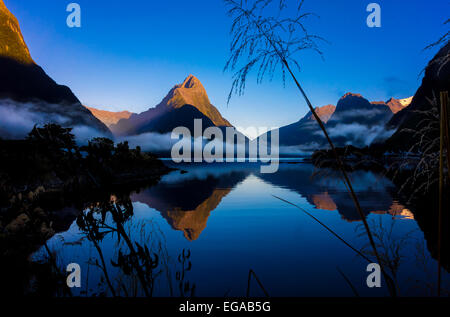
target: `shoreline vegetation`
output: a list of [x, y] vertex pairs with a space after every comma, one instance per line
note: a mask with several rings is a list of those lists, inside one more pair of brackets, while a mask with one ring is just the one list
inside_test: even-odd
[[28, 256], [56, 233], [67, 229], [80, 212], [89, 206], [94, 201], [109, 200], [112, 193], [121, 193], [157, 183], [161, 176], [173, 171], [153, 155], [141, 152], [140, 148], [130, 149], [127, 142], [117, 144], [106, 138], [95, 138], [85, 146], [76, 145], [71, 129], [54, 124], [49, 124], [42, 127], [34, 127], [25, 140], [0, 140], [0, 158], [3, 163], [0, 167], [0, 261], [6, 266], [1, 275], [2, 285], [19, 288], [15, 291], [7, 287], [7, 293], [26, 294], [27, 283], [38, 274], [45, 274], [48, 279], [51, 270], [48, 266], [29, 261]]

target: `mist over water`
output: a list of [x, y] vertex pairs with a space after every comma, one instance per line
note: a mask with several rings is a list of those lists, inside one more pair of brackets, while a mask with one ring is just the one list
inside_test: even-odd
[[86, 144], [88, 140], [97, 137], [109, 136], [101, 131], [81, 122], [74, 122], [74, 118], [80, 117], [84, 114], [80, 111], [68, 112], [66, 107], [58, 104], [52, 104], [44, 102], [30, 102], [22, 103], [7, 99], [4, 99], [0, 101], [0, 137], [7, 139], [21, 139], [25, 138], [35, 125], [40, 126], [51, 123], [59, 124], [64, 127], [73, 127], [72, 132], [75, 136], [78, 144]]

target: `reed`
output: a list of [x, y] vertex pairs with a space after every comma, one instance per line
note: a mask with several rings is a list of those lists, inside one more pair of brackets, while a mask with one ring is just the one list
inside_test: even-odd
[[256, 274], [251, 268], [249, 271], [248, 277], [248, 281], [246, 297], [250, 297], [251, 281], [251, 277], [253, 276], [256, 281], [261, 289], [264, 293], [266, 297], [270, 297], [268, 293], [264, 287], [260, 280]]
[[[447, 160], [449, 160], [449, 156], [448, 153], [449, 149], [448, 142], [449, 144], [448, 133], [448, 116], [447, 112], [448, 108], [448, 92], [446, 91], [440, 93], [441, 108], [440, 115], [440, 143], [439, 166], [439, 200], [438, 229], [437, 256], [438, 268], [438, 272], [437, 291], [438, 297], [441, 296], [441, 258], [442, 248], [443, 214], [443, 201], [444, 179], [444, 147], [447, 142]], [[450, 174], [450, 165], [448, 165], [447, 168]]]
[[338, 271], [352, 290], [352, 291], [356, 297], [360, 297], [360, 296], [355, 287], [351, 282], [350, 280], [345, 274], [339, 267], [336, 267]]
[[334, 231], [310, 213], [303, 208], [295, 204], [277, 196], [272, 195], [274, 196], [273, 197], [288, 204], [293, 206], [298, 209], [302, 211], [314, 220], [328, 231], [342, 242], [360, 256], [364, 259], [369, 263], [370, 263], [374, 262], [346, 241]]
[[396, 290], [390, 283], [391, 279], [386, 272], [382, 264], [382, 260], [378, 252], [370, 229], [342, 160], [324, 125], [291, 67], [292, 65], [300, 69], [299, 63], [295, 58], [295, 54], [306, 49], [311, 49], [322, 55], [315, 40], [323, 40], [320, 36], [308, 34], [302, 20], [314, 14], [301, 12], [304, 0], [299, 3], [296, 17], [282, 18], [283, 10], [287, 8], [283, 0], [279, 1], [279, 14], [274, 16], [264, 17], [262, 12], [273, 0], [240, 1], [236, 0], [224, 0], [229, 9], [228, 15], [234, 18], [231, 30], [232, 36], [231, 55], [224, 69], [235, 69], [241, 57], [247, 59], [246, 64], [235, 73], [232, 88], [230, 92], [229, 101], [234, 90], [241, 95], [245, 87], [247, 76], [254, 67], [258, 69], [257, 83], [261, 83], [263, 78], [266, 74], [273, 75], [279, 65], [281, 68], [284, 81], [286, 71], [291, 77], [321, 129], [331, 149], [342, 175], [343, 181], [352, 199], [356, 209], [364, 225], [369, 241], [388, 287], [391, 296], [396, 297]]

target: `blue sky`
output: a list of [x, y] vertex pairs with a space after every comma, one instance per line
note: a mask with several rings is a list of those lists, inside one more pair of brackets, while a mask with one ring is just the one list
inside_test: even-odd
[[[240, 127], [254, 126], [277, 127], [297, 121], [307, 112], [307, 107], [290, 80], [284, 88], [280, 78], [275, 78], [273, 82], [256, 85], [252, 79], [243, 97], [234, 97], [228, 107], [226, 101], [232, 81], [232, 74], [222, 70], [229, 53], [229, 20], [222, 0], [168, 0], [164, 1], [144, 0], [111, 1], [103, 0], [3, 0], [19, 21], [23, 34], [34, 59], [58, 83], [68, 85], [84, 104], [111, 111], [126, 110], [140, 112], [157, 105], [170, 89], [190, 74], [197, 76], [205, 86], [212, 102], [231, 123]], [[386, 100], [391, 97], [402, 98], [412, 96], [420, 84], [420, 73], [437, 50], [423, 51], [424, 47], [437, 39], [448, 30], [443, 24], [448, 18], [450, 0], [371, 0], [306, 0], [305, 9], [319, 15], [320, 19], [310, 19], [307, 24], [310, 31], [327, 39], [330, 43], [321, 45], [325, 60], [310, 51], [300, 56], [303, 69], [298, 76], [315, 106], [335, 104], [345, 92], [360, 93], [370, 100]], [[71, 2], [79, 3], [82, 10], [82, 28], [72, 30], [66, 26], [66, 6]], [[382, 13], [382, 28], [368, 28], [366, 6], [372, 2], [380, 3]]]

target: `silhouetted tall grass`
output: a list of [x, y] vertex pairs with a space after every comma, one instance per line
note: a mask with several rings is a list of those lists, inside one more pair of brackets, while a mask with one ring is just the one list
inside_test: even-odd
[[[291, 67], [291, 64], [300, 71], [300, 65], [296, 58], [297, 53], [307, 49], [313, 50], [321, 55], [322, 54], [316, 42], [325, 40], [319, 36], [309, 34], [303, 20], [315, 14], [301, 12], [304, 1], [300, 1], [295, 14], [289, 14], [287, 0], [225, 0], [229, 15], [233, 20], [231, 31], [232, 39], [230, 47], [230, 57], [225, 65], [225, 69], [237, 70], [229, 97], [229, 101], [234, 91], [240, 95], [244, 93], [247, 76], [253, 69], [257, 68], [257, 83], [261, 83], [266, 75], [272, 78], [277, 69], [281, 69], [283, 81], [285, 81], [286, 72], [291, 77], [321, 129], [333, 153], [344, 182], [364, 225], [368, 239], [373, 249], [374, 254], [380, 266], [389, 291], [392, 296], [396, 295], [392, 279], [385, 271], [368, 224], [343, 163], [324, 125]], [[265, 10], [269, 7], [278, 13], [265, 15]], [[238, 66], [241, 60], [245, 60], [242, 67]]]

